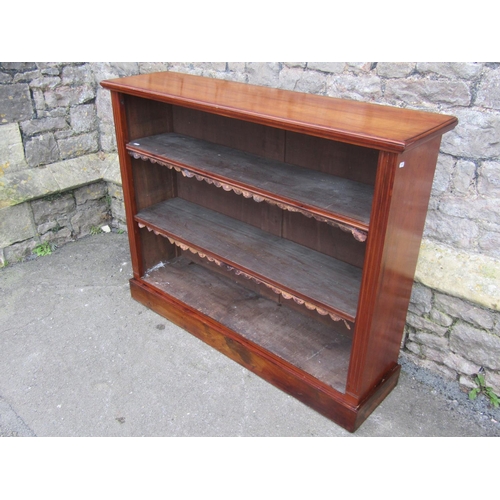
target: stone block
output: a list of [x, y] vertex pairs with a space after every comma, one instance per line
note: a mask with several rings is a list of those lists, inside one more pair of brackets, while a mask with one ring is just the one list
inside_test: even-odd
[[28, 166], [25, 160], [24, 153], [24, 149], [19, 127], [17, 123], [11, 123], [13, 124], [1, 125], [0, 128], [0, 179], [8, 172], [12, 172], [24, 169]]
[[77, 105], [87, 103], [95, 98], [95, 91], [92, 85], [86, 84], [77, 87], [65, 86], [60, 86], [47, 90], [44, 95], [47, 106], [52, 108], [76, 106]]
[[0, 86], [0, 124], [23, 121], [31, 119], [33, 115], [33, 110], [29, 87], [27, 84], [9, 84]]
[[418, 316], [414, 315], [413, 313], [409, 312], [406, 320], [409, 325], [413, 327], [418, 331], [424, 331], [433, 333], [440, 337], [444, 337], [448, 330], [448, 328], [438, 324], [428, 319]]
[[279, 77], [280, 67], [279, 63], [250, 62], [246, 65], [246, 69], [248, 76], [248, 83], [257, 85], [279, 87]]
[[434, 307], [438, 310], [443, 311], [454, 317], [483, 329], [491, 330], [494, 325], [495, 312], [480, 308], [468, 302], [456, 297], [454, 297], [436, 292], [434, 295]]
[[14, 244], [4, 249], [4, 256], [5, 260], [9, 263], [13, 263], [21, 261], [28, 257], [32, 255], [32, 250], [36, 247], [38, 243], [36, 239], [32, 238], [27, 240]]
[[92, 153], [97, 152], [99, 148], [98, 139], [98, 132], [93, 132], [89, 133], [83, 134], [62, 139], [57, 139], [60, 155], [62, 159], [72, 158]]
[[450, 347], [452, 351], [480, 366], [494, 370], [500, 370], [500, 337], [484, 330], [478, 329], [461, 322], [455, 325], [450, 334]]
[[74, 191], [74, 195], [77, 205], [81, 205], [85, 204], [88, 200], [97, 200], [102, 198], [106, 196], [107, 192], [107, 185], [103, 182], [98, 182], [79, 188]]
[[30, 88], [34, 90], [40, 90], [44, 91], [49, 89], [53, 89], [61, 84], [61, 78], [58, 76], [41, 76], [41, 77], [34, 79], [30, 81]]
[[451, 326], [453, 323], [453, 318], [446, 314], [438, 310], [434, 309], [430, 312], [429, 318], [434, 322], [442, 326], [447, 327]]
[[347, 62], [346, 65], [346, 70], [355, 74], [359, 74], [368, 73], [372, 70], [375, 63], [369, 62]]
[[434, 177], [432, 188], [432, 195], [435, 196], [448, 190], [450, 185], [451, 178], [455, 163], [454, 158], [448, 155], [439, 154], [438, 160]]
[[35, 230], [33, 225], [29, 206], [26, 202], [12, 207], [0, 208], [0, 248], [4, 248], [18, 242], [26, 240], [35, 236]]
[[94, 227], [99, 227], [109, 221], [108, 207], [105, 200], [98, 200], [96, 201], [89, 201], [85, 210], [79, 210], [72, 216], [70, 220], [75, 236], [82, 237], [91, 234], [91, 229]]
[[12, 83], [12, 77], [6, 73], [0, 71], [0, 84], [3, 85], [7, 84]]
[[430, 106], [434, 107], [441, 103], [450, 105], [467, 106], [471, 103], [471, 93], [469, 87], [466, 83], [459, 81], [416, 79], [403, 79], [387, 80], [385, 90], [385, 97], [389, 102], [399, 104], [402, 102], [415, 106]]
[[328, 76], [327, 87], [327, 96], [357, 100], [367, 100], [374, 101], [379, 100], [382, 96], [382, 84], [381, 80], [378, 76], [370, 75], [365, 76], [346, 75]]
[[500, 260], [480, 254], [472, 254], [455, 249], [424, 239], [421, 244], [418, 262], [415, 276], [416, 280], [429, 287], [447, 294], [464, 299], [493, 310], [500, 310]]
[[496, 197], [500, 197], [500, 161], [486, 161], [481, 164], [479, 171], [478, 184], [477, 189], [479, 194], [486, 196]]
[[102, 123], [100, 125], [100, 138], [101, 148], [104, 152], [108, 153], [115, 152], [117, 147], [116, 144], [116, 138], [114, 125]]
[[[228, 62], [227, 65], [229, 71], [235, 74], [242, 75], [245, 73], [246, 66], [246, 62]], [[284, 63], [290, 66], [291, 65], [297, 65], [304, 64], [305, 66], [305, 63]], [[238, 79], [240, 78], [235, 78]]]
[[500, 259], [500, 232], [489, 232], [484, 235], [478, 239], [478, 246], [480, 250], [489, 255], [496, 258]]
[[139, 64], [135, 62], [96, 62], [90, 64], [96, 81], [98, 83], [105, 79], [115, 78], [137, 74], [139, 73]]
[[376, 68], [376, 72], [380, 77], [391, 78], [401, 78], [408, 77], [415, 69], [415, 63], [407, 62], [378, 62]]
[[482, 71], [484, 66], [482, 63], [467, 62], [421, 62], [417, 64], [417, 70], [421, 73], [432, 73], [439, 76], [443, 76], [452, 79], [459, 78], [469, 80], [479, 77]]
[[452, 185], [453, 193], [461, 195], [474, 195], [476, 179], [476, 166], [474, 162], [466, 160], [459, 160], [456, 164], [452, 178]]
[[435, 240], [460, 248], [467, 249], [471, 248], [480, 234], [480, 230], [477, 222], [469, 219], [447, 214], [437, 210], [429, 210], [426, 220], [424, 235]]
[[33, 212], [34, 220], [36, 224], [41, 224], [56, 220], [58, 217], [63, 216], [74, 211], [76, 207], [74, 198], [71, 193], [66, 193], [49, 198], [33, 201], [31, 205]]
[[487, 222], [498, 224], [500, 221], [500, 199], [474, 196], [466, 197], [448, 196], [441, 199], [439, 207], [440, 211], [448, 215], [465, 219], [474, 219], [482, 223]]
[[123, 192], [123, 188], [115, 183], [111, 182], [108, 182], [108, 193], [112, 198], [116, 198], [117, 200], [122, 201], [124, 200]]
[[59, 186], [49, 168], [40, 168], [38, 169], [27, 169], [7, 174], [0, 179], [0, 208], [16, 205], [29, 200], [46, 196], [55, 192], [59, 191]]
[[477, 387], [477, 384], [472, 380], [474, 379], [470, 376], [460, 375], [459, 378], [459, 382], [460, 386], [465, 387], [467, 391], [469, 390]]
[[3, 69], [20, 72], [23, 72], [36, 69], [38, 65], [34, 62], [2, 62], [0, 65]]
[[301, 92], [316, 93], [323, 93], [326, 88], [326, 77], [322, 75], [318, 77], [318, 74], [298, 68], [285, 68], [279, 73], [280, 87], [289, 90], [293, 90]]
[[342, 62], [307, 62], [307, 68], [311, 70], [319, 71], [338, 75], [342, 73], [345, 69], [346, 63]]
[[448, 347], [448, 339], [443, 336], [435, 335], [430, 333], [422, 332], [417, 331], [417, 332], [410, 334], [410, 340], [418, 343], [424, 346], [434, 348], [441, 350], [446, 350]]
[[97, 153], [88, 155], [55, 163], [48, 167], [52, 173], [61, 191], [82, 186], [98, 181], [102, 179], [102, 173], [101, 168], [106, 168], [110, 165], [104, 160], [101, 160]]
[[66, 243], [73, 240], [72, 233], [71, 229], [67, 227], [63, 227], [56, 231], [51, 231], [47, 232], [40, 237], [41, 244], [46, 242], [50, 243], [55, 246], [61, 246]]
[[30, 167], [35, 167], [48, 164], [53, 163], [59, 160], [59, 150], [55, 139], [53, 133], [50, 132], [34, 137], [26, 142], [26, 146], [25, 151], [26, 155], [26, 159]]
[[118, 156], [115, 152], [114, 154], [109, 154], [102, 157], [102, 168], [101, 166], [102, 176], [103, 180], [118, 186], [122, 186], [121, 172], [119, 163]]
[[85, 104], [70, 109], [70, 121], [72, 129], [77, 133], [81, 133], [90, 131], [95, 130], [96, 126], [96, 112], [94, 104]]
[[457, 109], [452, 113], [458, 118], [459, 122], [456, 128], [443, 136], [441, 147], [442, 152], [456, 156], [475, 158], [487, 158], [500, 156], [500, 116], [486, 111], [478, 111], [470, 109]]
[[168, 63], [164, 62], [139, 62], [138, 65], [139, 69], [139, 73], [144, 74], [157, 72], [166, 71], [168, 70]]
[[480, 367], [476, 364], [471, 362], [459, 355], [455, 353], [449, 351], [445, 353], [442, 361], [446, 366], [455, 371], [459, 373], [467, 375], [471, 375], [475, 374], [479, 371]]
[[410, 302], [409, 306], [409, 310], [417, 315], [422, 315], [426, 314], [430, 312], [432, 307], [432, 291], [428, 288], [418, 283], [414, 283], [411, 294]]
[[63, 129], [68, 128], [68, 123], [64, 117], [49, 117], [27, 121], [20, 124], [23, 132], [26, 136], [31, 136], [44, 133]]
[[491, 386], [493, 390], [496, 395], [500, 396], [500, 373], [496, 372], [496, 373], [489, 370], [485, 370], [485, 381], [487, 386]]
[[498, 110], [500, 110], [500, 69], [489, 70], [483, 77], [478, 88], [476, 100], [475, 104], [481, 106]]
[[65, 63], [57, 62], [39, 62], [38, 61], [37, 66], [40, 70], [42, 74], [53, 75], [58, 75], [60, 74], [60, 70], [61, 66]]
[[[292, 68], [300, 68], [305, 69], [307, 65], [307, 62], [284, 62], [285, 67]], [[239, 67], [234, 63], [228, 63], [228, 66], [231, 71], [238, 70], [239, 70]], [[239, 63], [241, 66], [241, 70], [244, 71], [244, 63]]]
[[126, 221], [126, 215], [125, 211], [124, 202], [123, 201], [116, 198], [112, 198], [111, 201], [111, 211], [113, 218], [125, 223]]
[[76, 86], [86, 84], [93, 84], [93, 76], [90, 64], [82, 64], [84, 65], [72, 66], [65, 66], [62, 70], [62, 77], [61, 81], [62, 85]]

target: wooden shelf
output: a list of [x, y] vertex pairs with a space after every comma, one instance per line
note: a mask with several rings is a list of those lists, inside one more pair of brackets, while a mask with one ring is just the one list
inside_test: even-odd
[[278, 205], [285, 210], [298, 211], [305, 215], [340, 227], [351, 232], [360, 241], [364, 241], [368, 230], [373, 196], [373, 186], [312, 170], [261, 157], [205, 141], [173, 133], [167, 133], [135, 140], [127, 144], [127, 149], [133, 157], [159, 163], [179, 171], [186, 176], [195, 178], [253, 199], [258, 202], [264, 201]]
[[343, 319], [353, 322], [355, 318], [361, 279], [360, 269], [226, 216], [178, 198], [174, 198], [140, 211], [134, 218], [141, 225], [166, 237], [179, 246], [210, 260], [233, 269], [236, 274], [241, 274], [259, 283], [263, 283], [277, 293], [323, 315], [329, 314], [333, 320]]
[[[199, 265], [195, 264], [186, 257], [181, 257], [161, 264], [144, 276], [145, 282], [203, 314], [214, 319], [253, 343], [267, 350], [290, 364], [308, 372], [314, 377], [342, 393], [344, 393], [350, 354], [351, 337], [336, 328], [336, 324], [325, 325], [263, 297], [234, 282]], [[259, 328], [255, 328], [255, 318], [259, 318]], [[308, 332], [307, 336], [303, 335], [304, 330]]]

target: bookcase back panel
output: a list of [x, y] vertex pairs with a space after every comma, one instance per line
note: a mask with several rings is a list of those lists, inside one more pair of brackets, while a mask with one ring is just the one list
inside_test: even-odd
[[176, 172], [161, 165], [143, 161], [138, 159], [131, 158], [132, 171], [134, 186], [134, 194], [137, 211], [173, 197], [177, 196]]
[[234, 119], [214, 114], [177, 106], [173, 106], [173, 131], [177, 133], [182, 134], [262, 156], [270, 159], [283, 161], [284, 156], [285, 134], [283, 130], [249, 122]]
[[144, 137], [173, 131], [172, 130], [172, 105], [156, 101], [128, 95], [124, 95], [122, 99], [125, 99], [129, 139], [127, 140], [132, 140]]
[[360, 268], [363, 267], [366, 246], [366, 242], [361, 242], [356, 240], [351, 233], [338, 228], [294, 212], [283, 211], [283, 229], [282, 236], [287, 239], [345, 262]]
[[302, 245], [358, 267], [362, 269], [366, 243], [357, 241], [351, 234], [338, 228], [305, 216], [299, 213], [287, 211], [265, 202], [258, 203], [250, 199], [220, 189], [206, 183], [177, 175], [177, 192], [179, 197], [252, 225], [270, 233]]
[[178, 196], [188, 201], [192, 202], [259, 228], [274, 235], [281, 236], [282, 226], [282, 210], [276, 206], [265, 202], [258, 203], [250, 199], [208, 184], [206, 182], [184, 177], [178, 174], [177, 188]]
[[286, 149], [285, 162], [371, 185], [375, 183], [376, 170], [378, 159], [378, 151], [376, 150], [302, 134], [287, 131], [286, 138]]

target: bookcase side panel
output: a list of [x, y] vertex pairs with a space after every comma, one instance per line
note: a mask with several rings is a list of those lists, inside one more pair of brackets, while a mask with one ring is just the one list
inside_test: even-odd
[[378, 209], [380, 235], [377, 241], [367, 243], [373, 253], [367, 261], [368, 270], [360, 302], [360, 313], [357, 326], [355, 345], [351, 358], [353, 362], [349, 380], [349, 392], [362, 399], [392, 370], [397, 363], [411, 292], [437, 159], [441, 137], [439, 136], [401, 155], [383, 155], [386, 171], [391, 173], [391, 195]]
[[118, 155], [119, 159], [123, 191], [129, 244], [133, 274], [137, 280], [143, 274], [142, 257], [138, 243], [139, 239], [139, 229], [134, 222], [133, 217], [137, 211], [136, 204], [134, 184], [132, 172], [131, 159], [126, 149], [126, 145], [129, 140], [129, 131], [125, 103], [127, 96], [115, 91], [111, 91], [111, 98], [114, 120]]

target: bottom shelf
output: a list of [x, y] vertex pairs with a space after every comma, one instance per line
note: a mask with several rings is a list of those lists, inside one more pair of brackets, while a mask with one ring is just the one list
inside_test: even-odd
[[186, 257], [182, 256], [176, 259], [157, 266], [142, 278], [144, 282], [218, 322], [246, 339], [303, 371], [341, 393], [345, 392], [345, 388], [351, 348], [351, 338], [342, 332], [339, 324], [332, 321], [330, 325], [315, 320], [287, 307], [265, 298], [220, 274], [216, 274]]
[[130, 279], [131, 297], [171, 321], [267, 381], [351, 432], [355, 431], [397, 384], [401, 365], [396, 364], [382, 377], [372, 391], [361, 400], [346, 391], [346, 383], [351, 347], [351, 337], [339, 330], [339, 323], [325, 324], [279, 304], [235, 282], [223, 275], [214, 272], [182, 256], [155, 268], [141, 279]]

